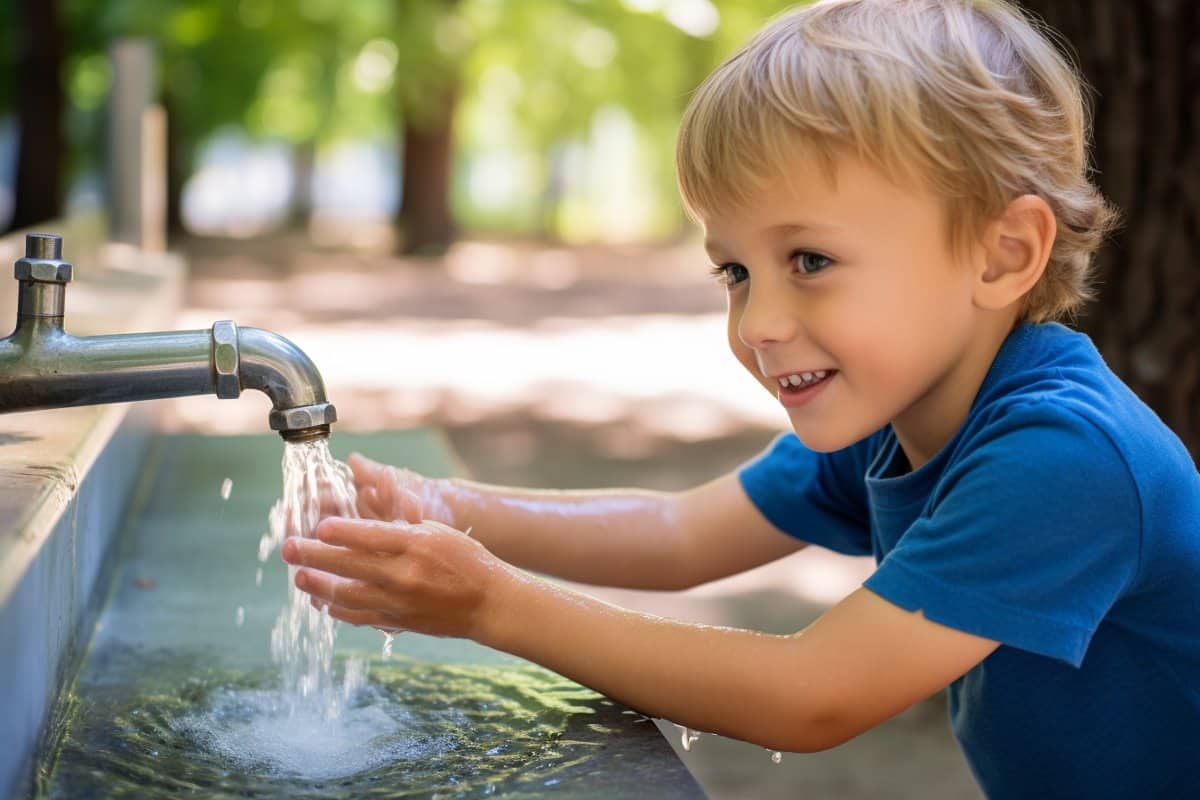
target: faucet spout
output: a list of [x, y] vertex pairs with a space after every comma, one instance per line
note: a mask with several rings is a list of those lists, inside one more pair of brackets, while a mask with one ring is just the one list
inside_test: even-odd
[[8, 412], [209, 394], [224, 398], [238, 397], [244, 388], [267, 393], [273, 407], [267, 422], [288, 442], [328, 437], [337, 409], [328, 401], [321, 375], [306, 354], [287, 339], [269, 331], [249, 327], [239, 329], [230, 321], [216, 322], [211, 329], [76, 337], [63, 328], [64, 289], [71, 276], [71, 265], [61, 261], [61, 238], [35, 233], [27, 238], [27, 256], [16, 263], [15, 277], [21, 282], [16, 329], [0, 342], [0, 412]]

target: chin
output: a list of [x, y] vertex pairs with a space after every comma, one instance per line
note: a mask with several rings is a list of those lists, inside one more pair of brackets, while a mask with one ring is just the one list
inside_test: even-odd
[[811, 423], [801, 425], [792, 424], [793, 432], [805, 447], [817, 452], [833, 452], [844, 449], [864, 439], [873, 432], [845, 431], [827, 428], [819, 429]]

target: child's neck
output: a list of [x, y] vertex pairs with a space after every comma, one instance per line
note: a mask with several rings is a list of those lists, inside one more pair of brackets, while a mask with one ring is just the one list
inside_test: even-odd
[[936, 456], [963, 424], [1000, 348], [1016, 325], [1015, 316], [981, 319], [977, 335], [971, 337], [961, 356], [926, 394], [891, 424], [912, 472], [918, 470]]

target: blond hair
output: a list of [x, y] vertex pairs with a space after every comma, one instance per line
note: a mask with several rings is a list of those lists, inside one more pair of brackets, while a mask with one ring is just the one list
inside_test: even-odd
[[978, 234], [1018, 196], [1035, 193], [1050, 205], [1059, 228], [1042, 280], [1023, 298], [1022, 319], [1039, 322], [1068, 316], [1091, 297], [1089, 272], [1092, 256], [1118, 217], [1089, 179], [1090, 115], [1078, 72], [1049, 39], [1053, 34], [1003, 0], [825, 0], [778, 16], [721, 65], [698, 87], [685, 111], [677, 143], [678, 183], [688, 213], [701, 217], [745, 202], [762, 181], [781, 174], [799, 146], [832, 173], [837, 154], [847, 148], [885, 172], [894, 182], [921, 180], [952, 209], [949, 234], [958, 243]]

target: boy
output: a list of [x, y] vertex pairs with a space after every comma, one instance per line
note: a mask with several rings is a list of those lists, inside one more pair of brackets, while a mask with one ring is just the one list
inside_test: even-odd
[[[362, 520], [325, 519], [315, 540], [289, 540], [283, 550], [300, 586], [339, 620], [469, 638], [545, 665], [649, 715], [790, 752], [832, 748], [947, 686], [954, 730], [983, 789], [993, 797], [1181, 797], [1200, 792], [1200, 477], [1180, 441], [1108, 370], [1087, 338], [1054, 322], [1085, 301], [1089, 261], [1114, 216], [1087, 179], [1087, 121], [1077, 76], [1033, 24], [1000, 0], [827, 0], [776, 19], [711, 75], [689, 103], [678, 141], [678, 170], [683, 199], [703, 227], [716, 276], [728, 291], [729, 345], [741, 364], [785, 406], [794, 430], [743, 469], [687, 492], [538, 492], [422, 478], [354, 457]], [[866, 583], [806, 629], [788, 637], [686, 624], [625, 611], [536, 579], [513, 565], [589, 583], [660, 589], [685, 588], [774, 560], [807, 544], [875, 555], [879, 567]]]

